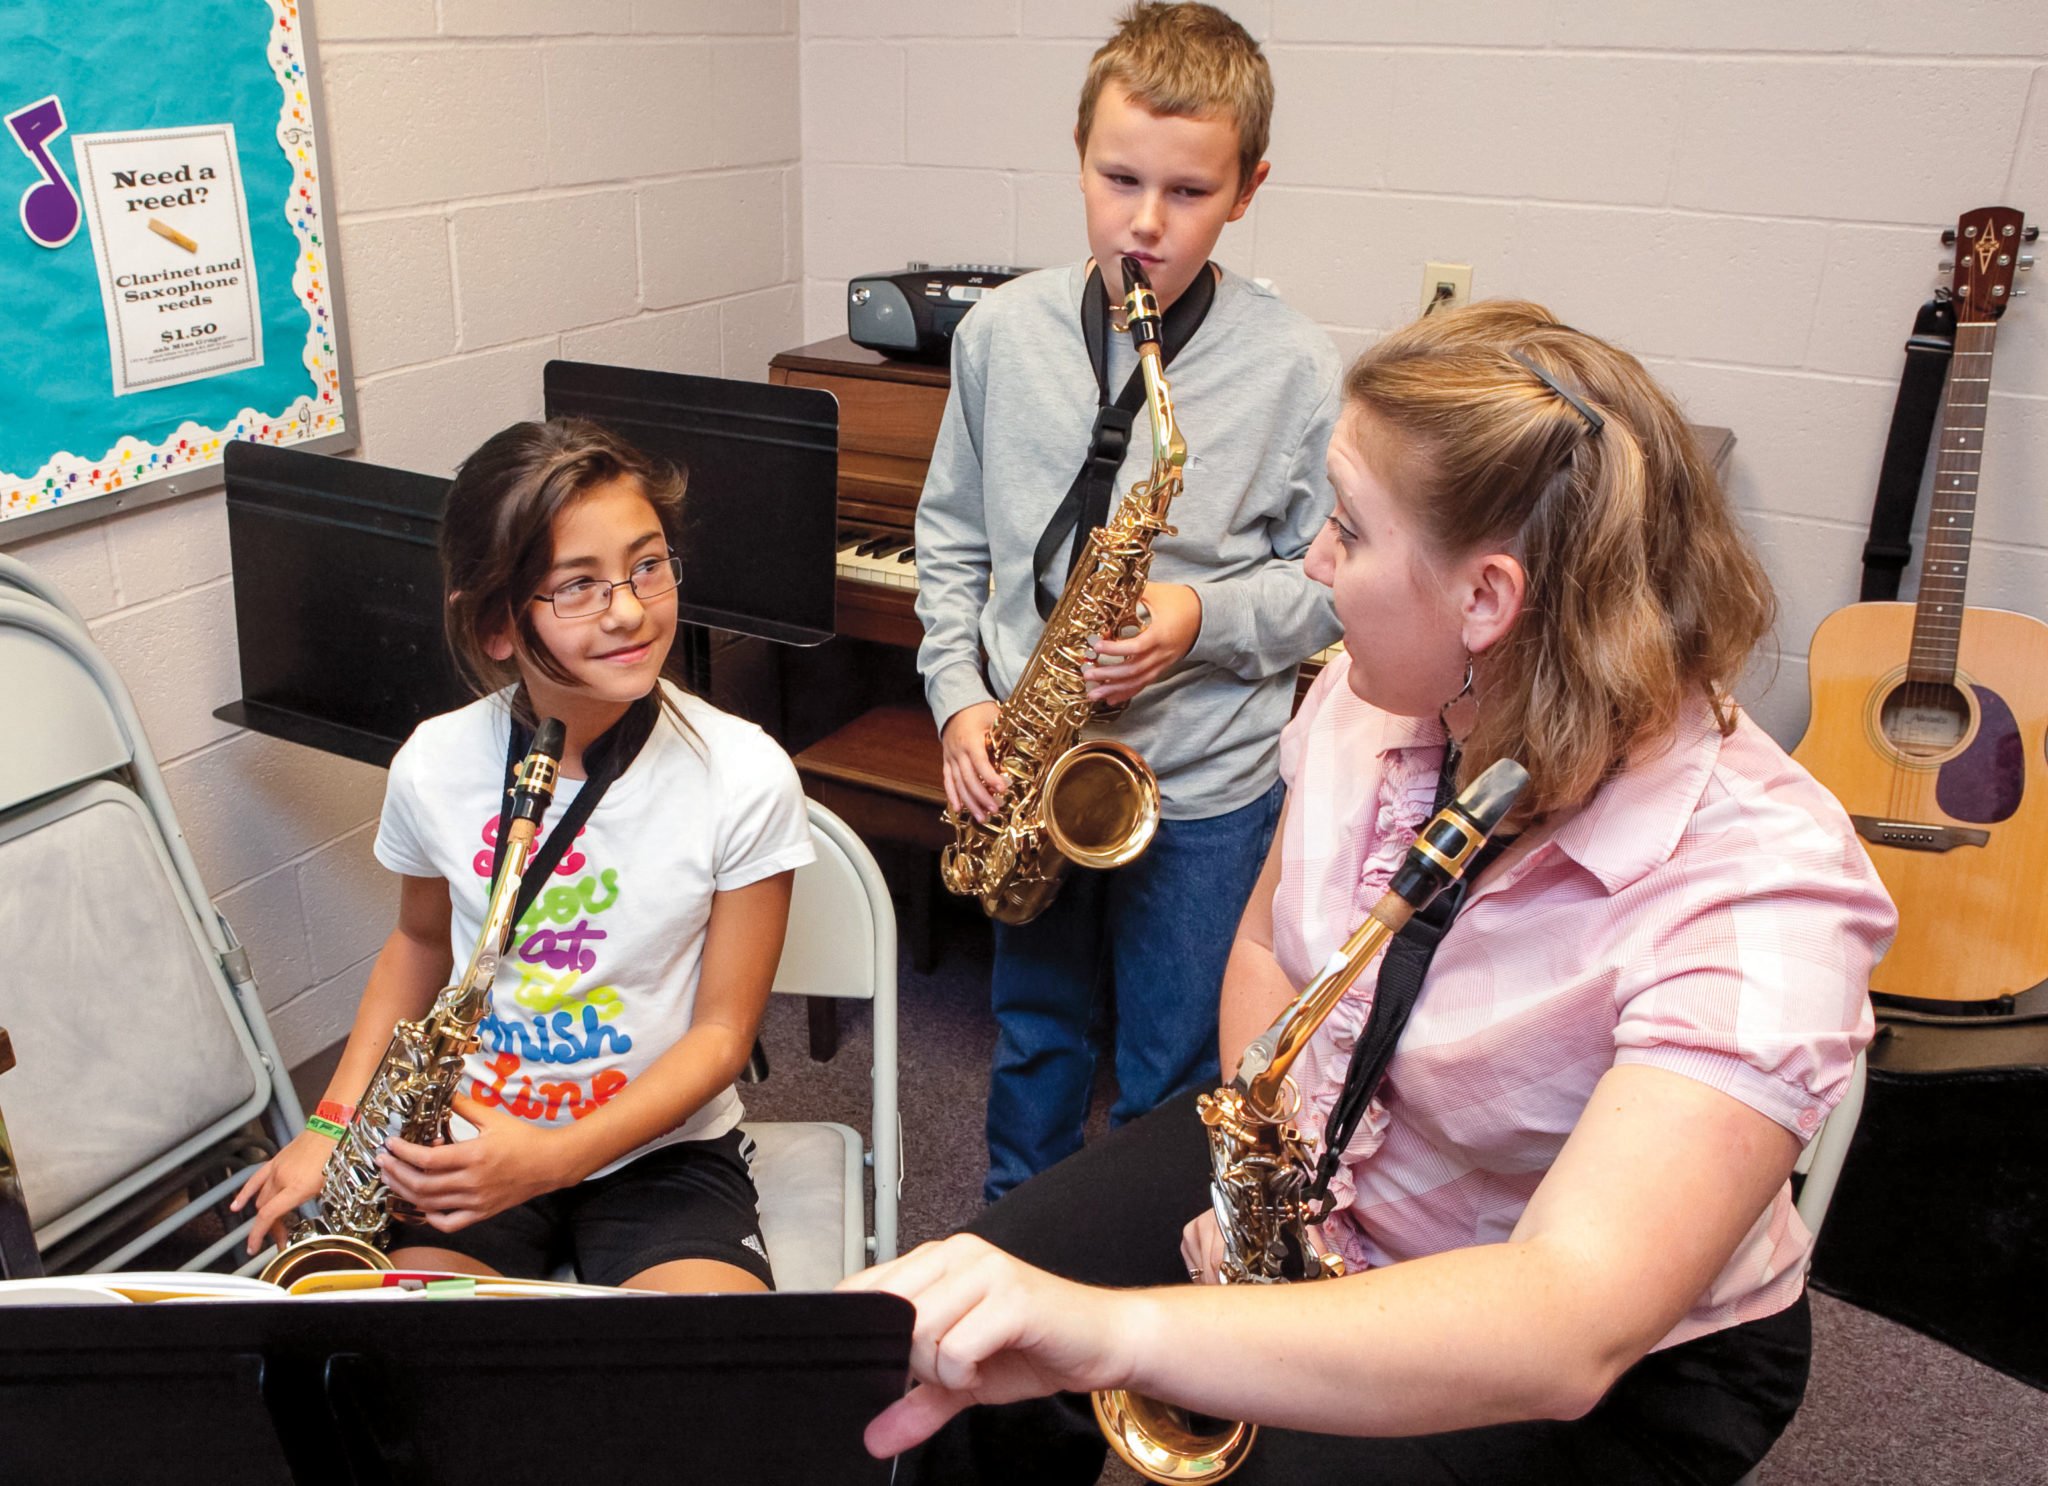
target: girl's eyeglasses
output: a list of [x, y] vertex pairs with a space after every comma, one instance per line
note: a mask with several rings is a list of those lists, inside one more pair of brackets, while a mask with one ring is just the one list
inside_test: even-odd
[[637, 599], [644, 603], [674, 592], [680, 585], [681, 561], [671, 552], [667, 557], [649, 557], [635, 564], [627, 579], [614, 582], [597, 578], [579, 577], [563, 583], [550, 593], [535, 595], [535, 602], [545, 601], [550, 604], [559, 619], [573, 619], [601, 615], [609, 610], [616, 589], [629, 586]]

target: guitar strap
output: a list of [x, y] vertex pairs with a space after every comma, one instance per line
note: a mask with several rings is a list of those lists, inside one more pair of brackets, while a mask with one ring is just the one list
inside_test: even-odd
[[1953, 347], [1956, 315], [1945, 291], [1920, 307], [1912, 333], [1905, 345], [1906, 361], [1893, 414], [1873, 508], [1869, 537], [1863, 552], [1861, 602], [1896, 600], [1902, 571], [1913, 555], [1910, 536], [1927, 454]]
[[[1035, 598], [1040, 618], [1049, 618], [1064, 582], [1085, 549], [1088, 538], [1107, 518], [1114, 480], [1124, 460], [1136, 414], [1147, 398], [1141, 367], [1134, 371], [1114, 403], [1109, 398], [1107, 378], [1109, 302], [1099, 266], [1090, 267], [1081, 302], [1082, 337], [1091, 361], [1098, 390], [1098, 410], [1086, 459], [1038, 541], [1034, 554]], [[1161, 367], [1167, 367], [1204, 321], [1214, 299], [1216, 274], [1206, 266], [1162, 317]], [[1060, 543], [1073, 536], [1066, 563], [1056, 586], [1051, 578]]]

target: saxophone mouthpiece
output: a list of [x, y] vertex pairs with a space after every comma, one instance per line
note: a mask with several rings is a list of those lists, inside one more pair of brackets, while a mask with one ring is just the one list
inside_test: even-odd
[[1510, 758], [1497, 761], [1424, 826], [1389, 885], [1389, 892], [1400, 895], [1412, 908], [1419, 909], [1438, 891], [1459, 878], [1488, 837], [1510, 811], [1529, 780], [1526, 768]]
[[1126, 255], [1121, 258], [1121, 267], [1126, 287], [1125, 309], [1129, 332], [1135, 345], [1142, 350], [1145, 345], [1158, 343], [1162, 336], [1162, 317], [1158, 302], [1141, 263], [1134, 257]]
[[565, 746], [566, 738], [565, 726], [559, 719], [547, 718], [541, 721], [537, 729], [530, 752], [545, 755], [558, 763]]
[[1484, 771], [1455, 801], [1455, 808], [1465, 815], [1482, 837], [1489, 836], [1511, 809], [1528, 782], [1528, 771], [1514, 759], [1500, 759]]
[[528, 753], [520, 767], [514, 789], [512, 819], [538, 822], [553, 799], [560, 759], [565, 746], [566, 733], [564, 724], [559, 719], [548, 718], [540, 722]]

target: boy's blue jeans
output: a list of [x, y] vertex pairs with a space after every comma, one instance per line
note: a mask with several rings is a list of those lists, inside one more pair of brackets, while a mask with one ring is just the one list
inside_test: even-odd
[[1266, 794], [1239, 810], [1201, 820], [1163, 820], [1146, 853], [1130, 864], [1104, 873], [1071, 868], [1053, 905], [1027, 926], [996, 925], [991, 999], [998, 1026], [987, 1118], [990, 1165], [983, 1196], [990, 1201], [1081, 1148], [1096, 1060], [1091, 1034], [1100, 986], [1107, 978], [1114, 994], [1117, 1099], [1110, 1116], [1113, 1126], [1138, 1117], [1190, 1086], [1218, 1078], [1217, 1027], [1221, 983], [1241, 913], [1261, 870], [1281, 809], [1285, 788], [1277, 782]]

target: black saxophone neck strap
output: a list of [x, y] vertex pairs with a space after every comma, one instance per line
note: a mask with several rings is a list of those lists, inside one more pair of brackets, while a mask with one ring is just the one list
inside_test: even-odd
[[[526, 867], [511, 922], [520, 922], [611, 784], [629, 769], [653, 733], [662, 709], [658, 688], [632, 704], [618, 722], [583, 750], [584, 781], [575, 798], [567, 804]], [[531, 747], [534, 729], [513, 712], [505, 771], [505, 795], [499, 819], [492, 866], [493, 884], [502, 868], [511, 813], [511, 794], [520, 764]]]
[[[1146, 390], [1141, 369], [1134, 370], [1116, 400], [1110, 400], [1108, 386], [1110, 303], [1099, 265], [1090, 268], [1081, 298], [1081, 331], [1097, 384], [1098, 409], [1086, 458], [1039, 540], [1034, 554], [1035, 596], [1040, 618], [1049, 617], [1060, 590], [1086, 546], [1087, 537], [1107, 520], [1115, 478], [1125, 459], [1137, 413], [1145, 404]], [[1168, 366], [1201, 326], [1214, 302], [1217, 274], [1207, 264], [1163, 316], [1161, 366]], [[1054, 577], [1059, 547], [1070, 540], [1067, 558]]]
[[[1309, 1194], [1317, 1223], [1327, 1216], [1328, 1189], [1342, 1158], [1386, 1072], [1406, 1024], [1419, 999], [1428, 967], [1476, 880], [1516, 838], [1511, 834], [1494, 836], [1484, 844], [1463, 875], [1439, 892], [1388, 944], [1380, 967], [1372, 1010], [1355, 1046], [1342, 1088], [1326, 1120], [1323, 1147]], [[1455, 797], [1458, 749], [1447, 745], [1431, 815], [1443, 809]]]

